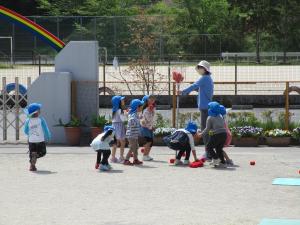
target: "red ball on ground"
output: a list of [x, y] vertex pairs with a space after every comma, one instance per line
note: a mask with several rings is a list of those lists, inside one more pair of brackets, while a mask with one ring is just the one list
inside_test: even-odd
[[173, 164], [175, 161], [175, 159], [171, 159], [169, 160], [170, 164]]
[[192, 168], [204, 167], [203, 166], [203, 162], [201, 161], [195, 161], [191, 163], [190, 163], [189, 167]]
[[255, 161], [250, 161], [250, 165], [253, 165], [251, 166], [255, 165]]

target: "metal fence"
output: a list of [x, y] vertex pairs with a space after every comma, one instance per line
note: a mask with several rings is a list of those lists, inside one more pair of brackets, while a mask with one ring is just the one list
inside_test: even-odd
[[[139, 68], [134, 69], [130, 64], [126, 64], [120, 63], [118, 67], [111, 65], [107, 65], [99, 64], [99, 91], [101, 95], [106, 94], [111, 94], [136, 95], [150, 93], [160, 95], [168, 95], [171, 93], [172, 77], [172, 72], [177, 71], [183, 74], [185, 83], [181, 85], [181, 89], [185, 88], [191, 83], [199, 79], [199, 75], [195, 72], [195, 66], [199, 61], [191, 61], [189, 62], [152, 62], [147, 65], [148, 71], [146, 74], [142, 75], [138, 72]], [[212, 64], [211, 69], [213, 79], [215, 83], [215, 95], [276, 95], [281, 94], [285, 84], [275, 83], [278, 81], [300, 81], [300, 65], [265, 65], [245, 64], [241, 62], [233, 63], [226, 63], [218, 62]], [[12, 66], [6, 66], [0, 67], [0, 77], [6, 77], [7, 83], [11, 83], [15, 82], [15, 77], [19, 77], [19, 83], [26, 87], [28, 77], [33, 81], [43, 72], [54, 72], [54, 65], [48, 63], [53, 63], [53, 57], [39, 57], [27, 64], [19, 64]], [[237, 84], [239, 82], [263, 82], [250, 85], [245, 85], [241, 83]], [[0, 84], [0, 90], [3, 89], [2, 84]], [[232, 82], [226, 84], [221, 82]]]
[[[172, 60], [176, 59], [178, 55], [186, 59], [194, 59], [200, 55], [204, 57], [210, 56], [218, 59], [222, 50], [222, 36], [219, 34], [187, 34], [184, 32], [177, 34], [167, 26], [176, 23], [175, 18], [168, 16], [133, 16], [95, 17], [82, 17], [61, 16], [57, 17], [45, 16], [32, 16], [28, 18], [45, 28], [64, 41], [67, 42], [71, 40], [97, 40], [100, 46], [106, 47], [108, 51], [108, 58], [110, 61], [116, 56], [122, 61], [126, 62], [140, 54], [136, 44], [132, 40], [132, 35], [134, 28], [138, 25], [145, 28], [143, 32], [147, 35], [151, 36], [154, 40], [151, 56], [152, 60], [158, 60], [162, 61], [170, 59]], [[14, 60], [19, 57], [32, 55], [35, 50], [40, 54], [56, 54], [48, 46], [28, 32], [18, 27], [3, 20], [0, 20], [0, 36], [13, 37], [13, 44]], [[4, 40], [0, 40], [0, 50], [9, 56], [9, 46]]]

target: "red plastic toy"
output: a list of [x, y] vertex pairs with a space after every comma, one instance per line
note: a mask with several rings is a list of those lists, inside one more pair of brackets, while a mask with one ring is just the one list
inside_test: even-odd
[[195, 161], [191, 163], [190, 163], [189, 167], [192, 168], [196, 168], [203, 167], [203, 162], [201, 161]]
[[176, 159], [170, 159], [169, 162], [170, 164], [174, 164], [175, 160]]
[[179, 72], [174, 71], [172, 72], [173, 80], [177, 83], [181, 83], [182, 82], [184, 78], [182, 74]]
[[254, 166], [256, 164], [255, 161], [250, 161], [250, 165]]

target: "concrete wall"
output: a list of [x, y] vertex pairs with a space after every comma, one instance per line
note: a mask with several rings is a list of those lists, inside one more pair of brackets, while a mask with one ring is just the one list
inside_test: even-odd
[[[77, 83], [76, 98], [76, 102], [77, 116], [83, 119], [89, 117], [86, 123], [88, 124], [91, 115], [98, 114], [98, 105], [99, 101], [98, 86], [99, 75], [98, 62], [98, 42], [94, 41], [72, 41], [67, 44], [55, 58], [55, 73], [44, 73], [36, 80], [34, 82], [28, 90], [28, 99], [29, 103], [38, 102], [43, 104], [43, 115], [46, 119], [53, 134], [52, 143], [66, 143], [64, 131], [62, 127], [54, 127], [60, 118], [66, 123], [69, 122], [71, 114], [71, 82], [74, 81]], [[86, 83], [82, 81], [88, 81]]]
[[58, 124], [58, 120], [61, 118], [65, 124], [67, 122], [70, 120], [71, 108], [71, 73], [65, 72], [55, 73], [42, 73], [32, 84], [28, 90], [28, 99], [29, 103], [37, 102], [42, 104], [42, 115], [46, 120], [48, 124], [50, 130], [52, 134], [52, 143], [66, 143], [65, 136], [63, 127], [54, 127]]
[[[62, 49], [55, 59], [55, 72], [68, 72], [72, 73], [72, 80], [77, 81], [76, 96], [77, 100], [76, 105], [77, 116], [83, 119], [87, 118], [94, 114], [94, 115], [98, 115], [98, 104], [99, 100], [98, 89], [99, 74], [98, 59], [98, 41], [71, 41]], [[85, 123], [89, 123], [89, 118]], [[89, 81], [87, 82], [81, 82], [83, 81]]]

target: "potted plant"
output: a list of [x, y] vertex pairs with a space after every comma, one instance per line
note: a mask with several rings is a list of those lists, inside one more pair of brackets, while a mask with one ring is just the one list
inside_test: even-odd
[[156, 128], [154, 132], [154, 145], [158, 146], [162, 146], [165, 145], [163, 140], [163, 136], [164, 137], [171, 134], [172, 133], [177, 129], [173, 128], [162, 127], [160, 128]]
[[262, 128], [249, 126], [246, 126], [242, 127], [235, 127], [231, 128], [232, 135], [234, 140], [233, 142], [234, 146], [239, 147], [257, 147], [258, 145], [259, 138], [262, 134]]
[[275, 129], [267, 131], [264, 134], [266, 138], [267, 143], [269, 146], [278, 147], [286, 147], [290, 144], [291, 140], [292, 133], [291, 132], [287, 130], [278, 129]]
[[93, 116], [91, 121], [92, 127], [90, 128], [91, 132], [91, 138], [94, 139], [96, 137], [102, 132], [105, 125], [108, 124], [108, 119], [107, 121], [104, 115], [100, 116], [100, 115], [98, 116]]
[[296, 127], [298, 128], [293, 129], [292, 134], [292, 138], [295, 140], [298, 145], [300, 141], [300, 127]]
[[83, 126], [83, 125], [80, 119], [74, 116], [71, 116], [71, 120], [67, 123], [63, 123], [61, 119], [59, 119], [59, 124], [56, 126], [63, 126], [65, 131], [66, 138], [69, 145], [74, 146], [79, 145], [80, 143], [81, 132], [81, 128], [79, 127]]

